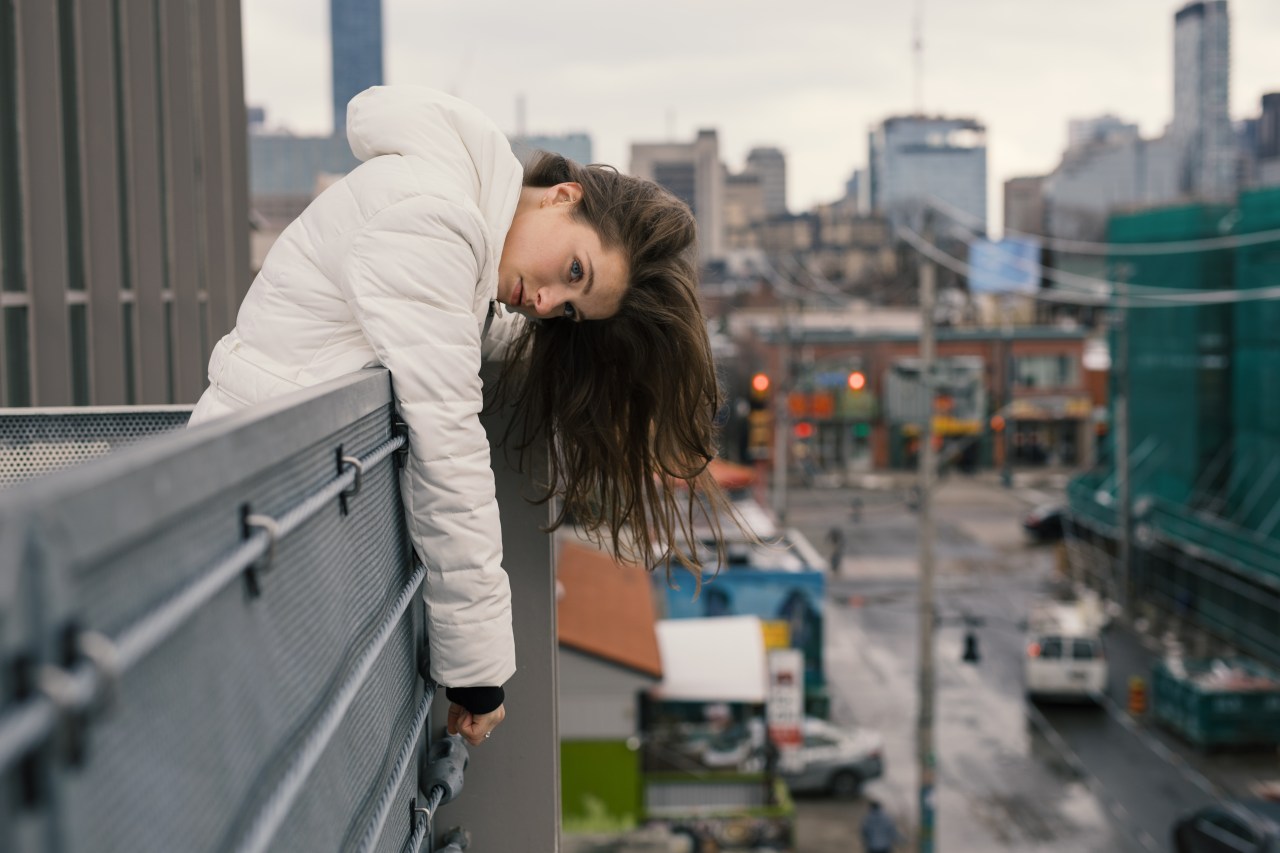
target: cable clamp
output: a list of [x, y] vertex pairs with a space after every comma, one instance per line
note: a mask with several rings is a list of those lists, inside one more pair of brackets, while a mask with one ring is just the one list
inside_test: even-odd
[[255, 528], [262, 530], [267, 534], [268, 539], [267, 550], [262, 561], [255, 563], [255, 568], [260, 572], [265, 573], [270, 570], [274, 561], [277, 541], [279, 537], [279, 526], [277, 521], [269, 516], [256, 514], [248, 514], [244, 520], [245, 526], [250, 529]]
[[341, 495], [344, 499], [358, 495], [362, 487], [362, 480], [364, 467], [362, 462], [357, 458], [350, 456], [342, 456], [340, 460], [342, 464], [352, 466], [355, 470], [355, 477], [353, 485], [348, 489], [343, 491]]
[[84, 742], [85, 715], [77, 705], [78, 694], [74, 676], [65, 669], [47, 663], [38, 669], [36, 679], [37, 691], [52, 703], [55, 709], [56, 721], [52, 737], [55, 753], [72, 766], [79, 766], [83, 763], [85, 751]]
[[247, 591], [251, 599], [261, 595], [259, 575], [268, 572], [274, 561], [276, 545], [279, 535], [279, 524], [272, 517], [252, 513], [249, 504], [243, 504], [241, 508], [241, 525], [242, 539], [248, 540], [259, 530], [265, 531], [268, 541], [264, 557], [246, 567], [244, 574]]
[[112, 708], [118, 700], [120, 682], [123, 670], [117, 645], [109, 638], [98, 631], [84, 631], [77, 637], [78, 651], [93, 667], [97, 675], [97, 689], [94, 697], [98, 712]]

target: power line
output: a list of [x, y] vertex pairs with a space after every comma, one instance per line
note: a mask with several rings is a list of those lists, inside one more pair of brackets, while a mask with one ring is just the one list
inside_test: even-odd
[[[1265, 294], [1271, 288], [1224, 290], [1178, 290], [1156, 286], [1125, 283], [1126, 294], [1185, 304], [1221, 304], [1244, 301], [1255, 301], [1275, 298]], [[1013, 265], [1023, 270], [1062, 284], [1077, 285], [1084, 288], [1084, 292], [1096, 294], [1104, 287], [1109, 293], [1115, 289], [1116, 282], [1083, 275], [1045, 266], [1029, 258], [1014, 257], [1009, 259]], [[977, 232], [962, 225], [960, 229], [974, 236], [982, 236]]]
[[[1117, 282], [1069, 274], [1049, 268], [1038, 267], [1050, 279], [1071, 278], [1108, 288], [1107, 293], [1073, 291], [1057, 289], [1045, 289], [1033, 291], [999, 291], [1002, 293], [1025, 296], [1043, 301], [1090, 306], [1138, 308], [1157, 307], [1185, 307], [1198, 305], [1223, 304], [1280, 299], [1280, 286], [1218, 291], [1186, 291], [1172, 294], [1166, 289], [1125, 284], [1119, 285], [1129, 292], [1124, 299], [1116, 299], [1114, 292]], [[918, 233], [905, 226], [900, 226], [898, 232], [911, 247], [924, 256], [968, 279], [972, 277], [972, 267], [924, 240]]]
[[[1280, 241], [1280, 229], [1265, 230], [1247, 234], [1189, 240], [1146, 243], [1103, 243], [1063, 239], [1006, 229], [1005, 236], [1020, 237], [1039, 241], [1047, 248], [1066, 253], [1092, 255], [1144, 255], [1177, 254], [1211, 250], [1239, 248], [1272, 242]], [[981, 219], [936, 197], [930, 197], [927, 204], [953, 221], [973, 223], [981, 228], [977, 231], [970, 229], [970, 233], [986, 236], [985, 225]]]

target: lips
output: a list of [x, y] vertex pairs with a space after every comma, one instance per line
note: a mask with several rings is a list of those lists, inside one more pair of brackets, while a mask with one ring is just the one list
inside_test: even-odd
[[519, 307], [523, 305], [524, 288], [522, 279], [518, 279], [510, 296], [508, 305], [515, 307]]

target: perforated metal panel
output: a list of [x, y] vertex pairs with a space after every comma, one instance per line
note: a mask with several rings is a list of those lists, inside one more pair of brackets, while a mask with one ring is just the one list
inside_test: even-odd
[[[239, 572], [121, 676], [110, 711], [89, 713], [83, 733], [84, 761], [70, 764], [54, 743], [36, 753], [41, 779], [33, 805], [17, 808], [21, 774], [0, 775], [0, 848], [40, 851], [214, 851], [234, 849], [257, 828], [298, 772], [302, 755], [316, 756], [267, 845], [271, 851], [351, 850], [369, 831], [404, 744], [414, 742], [414, 719], [423, 691], [418, 662], [425, 648], [420, 594], [405, 530], [394, 456], [365, 467], [359, 494], [322, 503], [318, 512], [277, 542], [269, 566], [260, 567], [256, 597]], [[0, 644], [58, 666], [59, 636], [90, 629], [116, 641], [212, 574], [243, 543], [242, 507], [278, 520], [333, 482], [340, 472], [337, 455], [365, 457], [391, 438], [390, 386], [384, 371], [257, 419], [254, 414], [222, 429], [176, 430], [187, 421], [187, 410], [32, 413], [0, 418], [0, 434], [11, 459], [26, 458], [24, 476], [118, 450], [117, 464], [87, 463], [68, 476], [30, 481], [0, 497], [0, 529], [20, 530], [27, 543], [16, 576], [29, 585], [24, 602], [0, 597], [0, 625], [38, 599], [25, 639], [0, 630]], [[409, 835], [410, 806], [418, 776], [415, 762], [399, 786], [376, 847], [400, 850]], [[386, 627], [391, 633], [318, 753], [309, 745]], [[15, 706], [0, 696], [0, 713]], [[410, 602], [398, 618], [397, 601]]]
[[82, 409], [0, 410], [0, 490], [52, 471], [76, 465], [149, 437], [184, 426], [190, 415], [191, 407], [166, 407], [162, 408], [86, 408]]

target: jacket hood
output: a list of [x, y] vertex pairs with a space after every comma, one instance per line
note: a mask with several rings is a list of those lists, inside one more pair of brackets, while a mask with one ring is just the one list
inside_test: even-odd
[[379, 155], [410, 155], [426, 161], [446, 185], [437, 188], [441, 195], [462, 191], [476, 203], [493, 233], [495, 250], [499, 252], [513, 218], [524, 172], [506, 137], [488, 117], [470, 104], [439, 91], [419, 86], [376, 86], [359, 93], [349, 104], [347, 112], [347, 137], [355, 157], [363, 162]]

